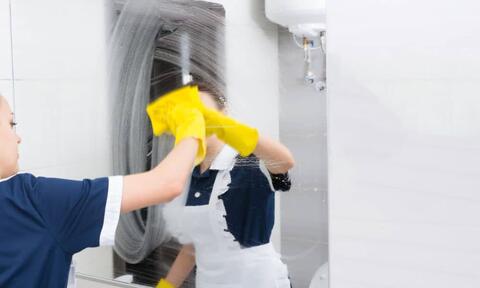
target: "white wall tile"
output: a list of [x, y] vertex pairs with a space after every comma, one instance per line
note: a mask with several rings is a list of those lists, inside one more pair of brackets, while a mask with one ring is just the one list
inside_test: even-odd
[[13, 43], [15, 63], [15, 77], [19, 79], [47, 79], [58, 78], [67, 79], [90, 78], [102, 71], [105, 58], [106, 35], [104, 1], [72, 1], [50, 0], [43, 1], [23, 0], [12, 1], [12, 19]]
[[14, 109], [13, 88], [12, 80], [0, 80], [0, 95], [4, 96], [8, 102], [12, 110]]
[[16, 115], [19, 125], [17, 130], [23, 140], [20, 149], [20, 165], [22, 170], [35, 173], [40, 175], [75, 178], [104, 176], [110, 172], [109, 119], [108, 101], [106, 92], [105, 53], [106, 38], [104, 1], [69, 1], [49, 0], [40, 2], [29, 0], [12, 1], [12, 25], [14, 54]]
[[[109, 170], [105, 162], [109, 161], [109, 143], [108, 108], [101, 99], [106, 97], [101, 83], [92, 81], [16, 81], [16, 115], [19, 123], [17, 131], [23, 139], [20, 148], [20, 166], [23, 171], [46, 172], [49, 176], [58, 175], [79, 178], [105, 175]], [[70, 173], [64, 169], [71, 169]]]
[[12, 68], [11, 50], [10, 19], [10, 15], [9, 0], [0, 0], [0, 80], [5, 79], [12, 79]]
[[479, 33], [480, 21], [475, 12], [480, 6], [476, 1], [457, 1], [454, 7], [443, 1], [359, 1], [342, 0], [328, 2], [328, 124], [329, 158], [330, 279], [332, 288], [355, 287], [480, 287], [480, 253], [477, 246], [480, 241], [480, 198], [478, 192], [480, 188], [480, 123], [479, 119], [480, 69], [480, 40], [475, 35]]

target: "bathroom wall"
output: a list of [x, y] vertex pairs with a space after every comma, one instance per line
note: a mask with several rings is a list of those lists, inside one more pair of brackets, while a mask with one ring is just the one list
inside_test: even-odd
[[[292, 39], [292, 34], [282, 28], [279, 32], [279, 73], [280, 81], [280, 140], [287, 145], [294, 155], [296, 163], [291, 173], [293, 185], [291, 191], [281, 194], [281, 214], [282, 250], [283, 258], [288, 266], [292, 282], [295, 287], [308, 287], [315, 272], [321, 264], [325, 263], [328, 259], [327, 177], [326, 105], [326, 94], [315, 90], [312, 86], [306, 85], [303, 80], [304, 66], [304, 54], [303, 49], [297, 46]], [[312, 68], [317, 75], [321, 76], [324, 59], [321, 50], [313, 50], [312, 55]]]
[[328, 0], [328, 94], [327, 98], [329, 163], [330, 281], [332, 288], [349, 288], [396, 287], [400, 288], [451, 287], [461, 288], [480, 287], [480, 221], [480, 170], [478, 165], [480, 157], [480, 37], [479, 2], [464, 0], [455, 1], [409, 0], [378, 1]]

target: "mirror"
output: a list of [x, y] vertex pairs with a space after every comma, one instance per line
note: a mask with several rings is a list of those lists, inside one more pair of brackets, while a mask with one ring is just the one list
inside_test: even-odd
[[[287, 178], [269, 173], [267, 166], [281, 165], [251, 158], [232, 157], [233, 163], [226, 174], [231, 181], [223, 185], [231, 191], [230, 201], [210, 201], [212, 195], [219, 197], [221, 193], [213, 189], [220, 179], [221, 170], [194, 171], [191, 182], [182, 196], [169, 204], [154, 206], [123, 215], [117, 230], [115, 248], [93, 248], [77, 257], [77, 271], [80, 278], [94, 281], [100, 279], [114, 285], [138, 284], [151, 287], [168, 274], [183, 244], [193, 241], [182, 233], [182, 214], [189, 213], [185, 207], [213, 204], [219, 215], [216, 236], [221, 235], [223, 241], [213, 242], [205, 249], [222, 250], [259, 250], [254, 255], [269, 255], [274, 261], [259, 266], [268, 266], [280, 276], [275, 280], [278, 287], [290, 287], [290, 280], [294, 287], [320, 287], [326, 283], [327, 237], [325, 114], [321, 114], [320, 125], [313, 124], [312, 117], [318, 116], [318, 107], [325, 107], [324, 97], [316, 91], [310, 91], [301, 83], [302, 67], [296, 68], [296, 61], [304, 55], [294, 47], [285, 30], [277, 31], [273, 25], [263, 28], [268, 45], [261, 42], [245, 42], [259, 36], [248, 31], [242, 35], [235, 20], [229, 20], [229, 6], [205, 1], [115, 1], [111, 7], [111, 27], [108, 54], [112, 142], [113, 174], [128, 174], [148, 170], [162, 160], [173, 146], [172, 136], [153, 137], [144, 107], [157, 96], [191, 82], [200, 84], [201, 93], [208, 93], [217, 105], [236, 116], [241, 108], [260, 112], [242, 117], [254, 122], [258, 118], [274, 116], [275, 122], [260, 122], [265, 134], [279, 137], [295, 155], [296, 165], [289, 175], [292, 181], [291, 192], [275, 192], [273, 197], [260, 199], [262, 189], [269, 192], [278, 189], [278, 183], [288, 182]], [[227, 272], [224, 266], [233, 263], [237, 254], [224, 253], [222, 262], [214, 261], [216, 253], [205, 253], [196, 250], [197, 261], [212, 267], [220, 281], [239, 276]], [[232, 46], [233, 38], [240, 38], [243, 46], [258, 46], [265, 51], [257, 54], [241, 55]], [[264, 203], [251, 220], [239, 221], [251, 217], [244, 212], [228, 213], [236, 209], [250, 211], [254, 203]], [[186, 278], [181, 287], [195, 287], [198, 266]], [[251, 65], [235, 66], [231, 59], [251, 56], [247, 64], [257, 63], [258, 68]], [[253, 97], [245, 94], [238, 97], [237, 91], [246, 91], [237, 85], [252, 86]], [[234, 196], [249, 193], [253, 186], [256, 192], [252, 197], [260, 197], [258, 201]], [[251, 279], [260, 283], [268, 279], [265, 273], [260, 273]], [[228, 159], [230, 151], [220, 149], [212, 158], [221, 154]], [[264, 20], [254, 19], [251, 25], [264, 27]], [[241, 175], [242, 173], [266, 179], [266, 183]], [[261, 92], [266, 86], [273, 91], [271, 98]], [[255, 235], [245, 236], [253, 222]], [[208, 221], [204, 218], [193, 225], [198, 228]], [[102, 262], [100, 270], [90, 264], [95, 261]], [[269, 58], [264, 55], [274, 50], [277, 54]], [[272, 247], [262, 248], [272, 241]], [[275, 251], [283, 253], [277, 258]], [[231, 226], [238, 227], [229, 232]]]

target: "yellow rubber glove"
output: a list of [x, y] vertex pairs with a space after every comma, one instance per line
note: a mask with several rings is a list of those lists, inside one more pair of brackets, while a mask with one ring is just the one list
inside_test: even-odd
[[[191, 90], [182, 88], [163, 96], [147, 106], [147, 113], [150, 119], [152, 126], [154, 135], [157, 136], [166, 133], [174, 134], [175, 140], [176, 145], [185, 138], [192, 137], [199, 140], [199, 148], [195, 160], [195, 165], [198, 165], [205, 157], [206, 153], [205, 130], [205, 124], [203, 116], [199, 109], [195, 108], [198, 104], [192, 105], [195, 101], [195, 94], [190, 94]], [[199, 99], [197, 90], [196, 97]], [[179, 102], [176, 98], [181, 98]]]
[[184, 87], [177, 89], [166, 94], [160, 97], [148, 105], [146, 110], [148, 115], [150, 118], [154, 135], [158, 136], [166, 132], [174, 132], [169, 130], [166, 119], [173, 108], [178, 105], [182, 105], [186, 107], [196, 108], [201, 109], [203, 105], [200, 99], [197, 86], [184, 86]]
[[[155, 135], [159, 135], [165, 132], [169, 132], [177, 136], [168, 125], [167, 116], [168, 112], [179, 105], [199, 109], [205, 118], [206, 130], [206, 135], [216, 134], [218, 138], [238, 151], [241, 156], [247, 156], [253, 153], [256, 147], [259, 138], [258, 131], [254, 128], [250, 127], [235, 120], [217, 111], [204, 106], [199, 96], [197, 86], [186, 86], [169, 93], [159, 98], [147, 107], [147, 111], [152, 121], [152, 125]], [[200, 163], [196, 161], [196, 164]]]
[[232, 118], [225, 115], [215, 110], [203, 106], [202, 111], [206, 124], [206, 134], [208, 135], [215, 134], [221, 140], [239, 152], [240, 155], [244, 157], [248, 156], [253, 153], [258, 142], [259, 136], [258, 130], [241, 123]]
[[165, 279], [162, 278], [158, 284], [157, 284], [156, 288], [176, 288], [176, 287]]
[[195, 166], [201, 163], [205, 159], [206, 153], [206, 133], [205, 122], [204, 118], [202, 114], [198, 109], [186, 107], [179, 105], [173, 109], [172, 113], [173, 117], [166, 119], [172, 132], [175, 137], [175, 146], [181, 141], [186, 138], [192, 137], [199, 140], [199, 145], [196, 156], [194, 162]]

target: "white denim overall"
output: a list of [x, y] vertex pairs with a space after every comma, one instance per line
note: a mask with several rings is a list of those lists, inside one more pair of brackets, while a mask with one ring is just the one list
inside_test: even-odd
[[196, 206], [185, 206], [182, 218], [182, 234], [194, 244], [197, 267], [196, 288], [291, 288], [286, 265], [281, 262], [280, 255], [276, 253], [271, 243], [249, 248], [242, 248], [227, 229], [227, 225], [225, 216], [226, 212], [223, 201], [217, 197], [226, 192], [231, 181], [230, 173], [235, 163], [236, 152], [232, 148], [225, 146], [212, 164], [211, 169], [219, 170], [214, 184], [208, 205]]

